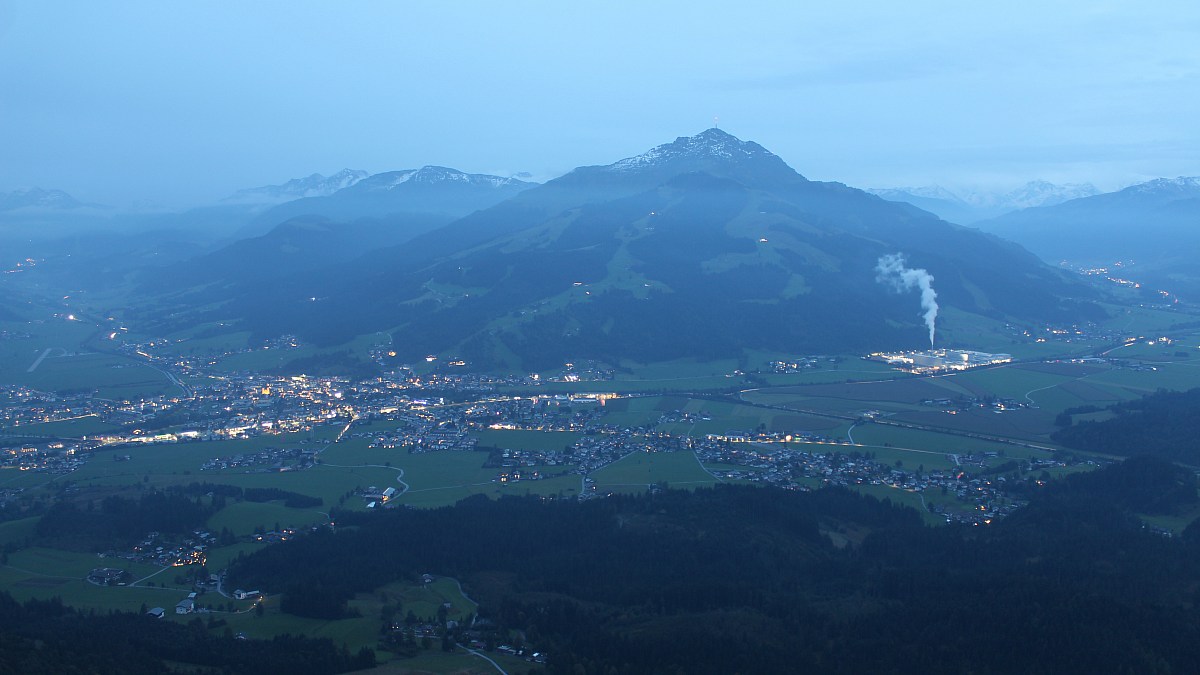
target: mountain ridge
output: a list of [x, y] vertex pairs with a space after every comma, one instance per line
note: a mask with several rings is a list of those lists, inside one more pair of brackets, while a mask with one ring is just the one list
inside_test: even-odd
[[944, 221], [909, 205], [890, 202], [842, 184], [808, 181], [771, 152], [711, 129], [609, 165], [581, 168], [393, 247], [371, 251], [361, 258], [232, 290], [220, 318], [236, 317], [238, 328], [262, 336], [294, 331], [319, 344], [335, 344], [365, 332], [393, 331], [398, 352], [408, 359], [439, 352], [463, 355], [480, 365], [525, 368], [543, 367], [570, 358], [657, 360], [683, 357], [712, 358], [752, 348], [815, 353], [856, 351], [888, 345], [918, 347], [929, 342], [914, 298], [894, 295], [875, 279], [878, 258], [900, 251], [936, 276], [941, 297], [962, 310], [997, 318], [1031, 320], [1086, 311], [1062, 298], [1092, 293], [1018, 246]]
[[223, 199], [222, 203], [279, 203], [301, 198], [327, 196], [367, 178], [371, 174], [361, 170], [344, 169], [327, 177], [317, 173], [301, 178], [293, 178], [281, 184], [242, 189]]
[[1052, 205], [1078, 198], [1101, 194], [1091, 183], [1054, 184], [1043, 180], [1032, 180], [1021, 186], [1005, 192], [984, 192], [969, 190], [951, 190], [938, 185], [917, 187], [883, 188], [872, 188], [865, 190], [890, 201], [907, 202], [952, 222], [969, 225], [1021, 209]]

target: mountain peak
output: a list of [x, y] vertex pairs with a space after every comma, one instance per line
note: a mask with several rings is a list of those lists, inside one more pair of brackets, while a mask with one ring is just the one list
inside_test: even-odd
[[1182, 176], [1174, 179], [1161, 178], [1142, 183], [1126, 188], [1128, 192], [1165, 195], [1176, 195], [1180, 197], [1193, 197], [1200, 193], [1200, 177], [1186, 177]]
[[1058, 185], [1044, 180], [1033, 180], [999, 198], [1006, 207], [1024, 208], [1056, 205], [1069, 200], [1093, 196], [1100, 193], [1091, 183], [1071, 183]]
[[621, 160], [607, 167], [611, 170], [620, 171], [628, 171], [664, 165], [671, 162], [683, 160], [712, 159], [735, 162], [751, 161], [767, 159], [783, 163], [777, 156], [756, 143], [741, 140], [726, 132], [714, 127], [690, 137], [678, 137], [675, 141], [658, 146], [640, 155]]
[[368, 176], [368, 172], [360, 170], [344, 169], [328, 177], [315, 173], [303, 178], [296, 178], [279, 185], [270, 185], [240, 190], [222, 201], [249, 203], [278, 203], [302, 198], [328, 196], [341, 189], [354, 185]]
[[0, 193], [0, 210], [6, 211], [22, 208], [49, 209], [73, 209], [84, 205], [65, 192], [55, 189], [48, 190], [35, 187], [30, 188], [20, 188], [9, 193]]
[[420, 168], [376, 174], [363, 182], [359, 189], [366, 190], [392, 190], [407, 183], [432, 185], [437, 184], [450, 184], [459, 183], [480, 186], [500, 187], [507, 185], [527, 185], [526, 182], [515, 179], [483, 174], [469, 174], [456, 169], [433, 165], [427, 165]]

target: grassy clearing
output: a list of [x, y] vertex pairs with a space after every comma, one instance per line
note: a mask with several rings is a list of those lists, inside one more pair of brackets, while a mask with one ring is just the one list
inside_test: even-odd
[[876, 446], [893, 446], [945, 453], [969, 454], [989, 451], [996, 452], [1007, 452], [1015, 446], [968, 438], [959, 435], [938, 433], [933, 431], [921, 430], [875, 424], [856, 425], [852, 433], [855, 441], [860, 444]]
[[886, 485], [878, 485], [864, 484], [850, 486], [850, 488], [861, 493], [873, 496], [881, 500], [888, 500], [893, 503], [902, 504], [915, 509], [919, 512], [926, 523], [933, 525], [941, 525], [945, 523], [944, 518], [929, 512], [925, 506], [924, 498], [922, 494]]
[[238, 332], [226, 333], [200, 338], [194, 337], [202, 332], [219, 326], [210, 323], [197, 326], [171, 335], [173, 341], [162, 347], [162, 353], [184, 356], [213, 356], [237, 351], [247, 348], [250, 332]]
[[709, 377], [723, 377], [738, 369], [738, 362], [734, 359], [707, 361], [697, 361], [690, 358], [671, 361], [646, 364], [640, 364], [632, 362], [624, 362], [621, 367], [627, 371], [618, 375], [616, 379], [623, 382], [627, 380], [668, 382], [673, 380]]
[[295, 360], [322, 355], [349, 351], [352, 357], [356, 357], [364, 360], [368, 358], [371, 347], [378, 343], [380, 336], [374, 332], [360, 336], [349, 342], [329, 348], [319, 348], [313, 345], [303, 344], [294, 348], [271, 348], [264, 346], [248, 351], [231, 354], [219, 360], [214, 367], [219, 372], [232, 372], [243, 371], [258, 372], [280, 368]]
[[412, 491], [460, 486], [468, 486], [480, 483], [490, 483], [497, 470], [482, 467], [487, 458], [486, 453], [474, 452], [450, 451], [407, 455], [397, 460], [396, 464], [404, 470], [404, 481], [410, 485]]
[[477, 438], [479, 445], [507, 449], [533, 450], [538, 451], [561, 450], [565, 447], [570, 446], [583, 437], [583, 433], [569, 432], [554, 432], [511, 430], [495, 430], [487, 429], [474, 432], [473, 436]]
[[22, 544], [25, 540], [33, 537], [36, 530], [36, 525], [39, 517], [33, 517], [16, 520], [12, 520], [0, 523], [0, 546], [11, 544]]
[[1058, 374], [1017, 367], [998, 367], [985, 369], [976, 369], [953, 376], [953, 378], [968, 382], [982, 390], [999, 397], [1015, 399], [1019, 401], [1026, 401], [1025, 394], [1037, 390], [1041, 390], [1060, 385], [1086, 375], [1091, 371], [1081, 371], [1077, 374]]
[[1094, 384], [1102, 384], [1113, 385], [1137, 395], [1152, 393], [1160, 388], [1179, 390], [1187, 390], [1200, 386], [1200, 364], [1182, 363], [1153, 364], [1156, 370], [1152, 371], [1141, 371], [1125, 368], [1112, 370], [1089, 379]]
[[[261, 473], [241, 474], [222, 472], [205, 472], [208, 481], [236, 485], [242, 487], [273, 487], [314, 497], [320, 497], [324, 503], [318, 510], [328, 511], [328, 507], [338, 505], [341, 497], [348, 492], [373, 486], [383, 489], [387, 487], [401, 488], [397, 480], [400, 471], [395, 469], [372, 467], [344, 467], [321, 463], [308, 470], [280, 473]], [[352, 508], [355, 500], [348, 500], [343, 507]]]
[[121, 400], [138, 398], [178, 392], [165, 375], [154, 369], [126, 358], [107, 354], [91, 353], [73, 353], [67, 356], [57, 351], [41, 361], [33, 372], [26, 371], [42, 354], [40, 350], [23, 368], [12, 369], [0, 376], [0, 381], [21, 385], [44, 391], [94, 391], [102, 398]]
[[[452, 673], [456, 675], [495, 675], [497, 669], [486, 661], [461, 649], [448, 653], [442, 652], [436, 645], [429, 650], [423, 651], [413, 658], [392, 660], [368, 671], [360, 671], [359, 675], [428, 675], [432, 673]], [[504, 655], [497, 651], [486, 655], [510, 673], [542, 672], [542, 667], [525, 661], [517, 657]]]
[[979, 434], [1041, 444], [1048, 443], [1049, 434], [1055, 429], [1052, 415], [1046, 410], [1022, 409], [999, 412], [989, 409], [976, 408], [955, 414], [948, 414], [942, 411], [931, 409], [915, 412], [900, 413], [890, 418], [896, 421], [929, 426], [969, 434]]
[[257, 529], [264, 531], [276, 529], [276, 524], [281, 528], [305, 528], [314, 524], [329, 522], [327, 516], [316, 509], [293, 509], [276, 502], [257, 503], [251, 502], [236, 502], [228, 505], [209, 518], [207, 525], [210, 531], [219, 532], [227, 528], [237, 536], [251, 535]]
[[716, 483], [716, 479], [703, 468], [691, 452], [659, 452], [653, 453], [635, 452], [591, 474], [599, 492], [607, 489], [626, 488], [643, 490], [653, 483], [665, 481], [672, 486], [679, 487], [707, 486]]
[[267, 546], [267, 544], [256, 542], [244, 542], [227, 546], [208, 549], [206, 560], [206, 567], [213, 572], [227, 568], [230, 562], [242, 554], [248, 555]]
[[871, 455], [873, 460], [887, 466], [897, 466], [909, 471], [916, 470], [921, 466], [928, 472], [936, 469], [949, 470], [955, 468], [955, 463], [944, 453], [926, 450], [920, 450], [905, 448], [888, 447], [877, 445], [866, 445], [856, 450]]
[[484, 495], [490, 498], [497, 498], [505, 496], [540, 496], [558, 498], [572, 498], [578, 495], [581, 485], [581, 479], [576, 473], [537, 480], [524, 480], [516, 482], [502, 483], [489, 481], [480, 483], [420, 489], [409, 492], [399, 499], [400, 503], [418, 508], [434, 508], [453, 504], [462, 499], [475, 495]]
[[1200, 517], [1200, 503], [1180, 513], [1167, 515], [1140, 515], [1141, 519], [1152, 526], [1158, 527], [1170, 531], [1177, 536], [1190, 524]]
[[824, 384], [866, 380], [904, 375], [884, 364], [867, 361], [857, 361], [844, 363], [836, 368], [826, 368], [807, 370], [801, 373], [783, 374], [764, 374], [759, 376], [768, 386], [791, 386], [809, 384]]
[[91, 435], [100, 435], [112, 432], [119, 427], [104, 422], [96, 415], [88, 415], [78, 418], [35, 424], [22, 425], [18, 427], [9, 427], [10, 430], [33, 436], [43, 435], [47, 437], [72, 438], [78, 438]]
[[[218, 614], [220, 618], [225, 618], [231, 630], [243, 632], [249, 637], [266, 639], [281, 633], [303, 634], [312, 637], [327, 638], [354, 651], [364, 647], [375, 649], [378, 645], [381, 622], [381, 611], [385, 605], [399, 605], [400, 612], [396, 619], [402, 619], [410, 610], [421, 620], [435, 620], [439, 609], [445, 603], [451, 604], [446, 617], [462, 621], [476, 610], [476, 605], [461, 593], [457, 584], [453, 579], [442, 577], [427, 585], [411, 582], [395, 582], [369, 592], [357, 594], [349, 603], [349, 608], [361, 616], [335, 620], [310, 619], [281, 613], [278, 598], [267, 598], [262, 616], [249, 612], [234, 615]], [[394, 661], [395, 666], [410, 667], [417, 663], [445, 664], [459, 662], [448, 658], [423, 658], [433, 650], [414, 658]], [[379, 651], [378, 657], [385, 661], [392, 655]], [[458, 672], [439, 670], [435, 672]], [[471, 665], [470, 660], [462, 662]]]
[[[209, 459], [256, 453], [268, 448], [322, 448], [327, 446], [307, 442], [310, 437], [306, 433], [276, 436], [263, 436], [250, 439], [151, 445], [98, 452], [80, 469], [71, 475], [71, 480], [83, 485], [126, 485], [141, 482], [148, 486], [159, 487], [197, 482], [229, 483], [247, 486], [296, 486], [295, 491], [316, 490], [305, 495], [337, 497], [344, 490], [345, 480], [336, 485], [329, 485], [327, 479], [314, 479], [305, 472], [269, 473], [245, 473], [247, 469], [216, 471], [201, 471], [203, 464]], [[130, 457], [127, 461], [115, 462], [114, 457]], [[321, 434], [314, 434], [313, 439], [319, 439]]]
[[95, 327], [80, 321], [69, 321], [63, 318], [50, 318], [47, 311], [47, 319], [24, 322], [14, 321], [0, 322], [0, 328], [9, 332], [15, 336], [0, 341], [0, 381], [15, 384], [24, 384], [23, 378], [31, 374], [26, 371], [46, 349], [53, 349], [56, 354], [77, 352], [96, 331]]
[[171, 587], [171, 580], [167, 578], [168, 572], [156, 577], [153, 582], [163, 578], [169, 587], [144, 587], [98, 586], [83, 579], [57, 579], [47, 576], [24, 574], [8, 568], [0, 568], [0, 586], [19, 601], [35, 598], [43, 599], [58, 596], [67, 605], [86, 610], [139, 612], [143, 606], [147, 608], [158, 606], [170, 609], [178, 602], [186, 597], [189, 589]]
[[83, 580], [90, 570], [99, 567], [111, 567], [128, 570], [135, 580], [158, 571], [159, 567], [112, 558], [103, 558], [95, 554], [39, 547], [31, 547], [14, 552], [9, 555], [8, 568], [34, 576]]

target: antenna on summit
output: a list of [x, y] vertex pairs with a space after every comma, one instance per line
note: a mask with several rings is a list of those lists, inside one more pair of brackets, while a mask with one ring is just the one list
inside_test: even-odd
[[714, 116], [713, 121], [713, 128], [719, 128], [719, 116]]

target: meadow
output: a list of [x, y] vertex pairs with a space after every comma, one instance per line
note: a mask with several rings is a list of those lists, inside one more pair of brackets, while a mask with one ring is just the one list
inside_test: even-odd
[[24, 386], [43, 391], [96, 391], [99, 397], [120, 400], [172, 393], [178, 391], [164, 374], [134, 359], [109, 353], [96, 352], [90, 342], [99, 329], [89, 323], [58, 317], [26, 322], [0, 322], [0, 329], [11, 332], [13, 336], [0, 340], [0, 383]]
[[700, 463], [692, 452], [679, 451], [675, 452], [634, 452], [592, 473], [591, 477], [595, 482], [596, 492], [603, 493], [607, 491], [628, 492], [646, 491], [651, 484], [665, 482], [671, 486], [688, 488], [712, 485], [718, 481]]

